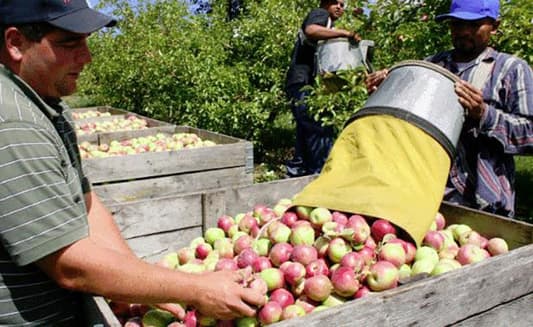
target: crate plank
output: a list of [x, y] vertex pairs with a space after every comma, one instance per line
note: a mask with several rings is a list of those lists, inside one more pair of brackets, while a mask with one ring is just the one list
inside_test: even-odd
[[525, 294], [533, 294], [533, 280], [530, 276], [533, 265], [533, 245], [528, 245], [517, 249], [505, 255], [495, 257], [440, 275], [409, 284], [390, 290], [378, 293], [312, 314], [292, 320], [283, 321], [273, 326], [279, 327], [292, 326], [324, 326], [325, 321], [330, 326], [355, 326], [359, 325], [372, 326], [442, 326], [449, 325], [507, 303], [519, 300]]
[[122, 327], [122, 326], [116, 317], [112, 312], [109, 306], [104, 298], [99, 296], [91, 296], [87, 294], [83, 296], [82, 303], [85, 320], [85, 327]]
[[198, 192], [214, 189], [218, 189], [230, 186], [234, 187], [248, 185], [253, 183], [253, 175], [244, 167], [232, 167], [224, 169], [209, 170], [201, 172], [186, 173], [160, 177], [135, 180], [123, 182], [100, 184], [94, 185], [93, 189], [99, 196], [105, 204], [119, 203], [141, 199], [147, 199], [167, 196], [171, 195]]
[[462, 327], [489, 326], [502, 326], [525, 327], [531, 327], [533, 320], [533, 294], [529, 294], [507, 303], [505, 303], [489, 310], [478, 315], [473, 316], [455, 324], [453, 326]]
[[70, 108], [71, 112], [74, 113], [83, 113], [91, 111], [98, 111], [102, 113], [106, 113], [108, 112], [112, 115], [123, 115], [129, 113], [129, 111], [122, 109], [115, 108], [110, 106], [89, 106], [91, 107], [86, 107]]
[[202, 200], [200, 195], [188, 195], [177, 197], [169, 197], [129, 202], [108, 206], [124, 238], [128, 239], [136, 237], [164, 232], [201, 226], [202, 222], [201, 218], [202, 214]]
[[[226, 137], [212, 132], [212, 137], [204, 135], [204, 139], [215, 141], [218, 145], [207, 147], [203, 147], [160, 152], [149, 152], [125, 156], [117, 156], [93, 159], [87, 159], [83, 161], [84, 169], [91, 182], [96, 183], [123, 181], [149, 177], [170, 175], [187, 172], [196, 172], [209, 170], [244, 166], [250, 174], [253, 170], [253, 147], [251, 142], [245, 141], [230, 137]], [[122, 140], [130, 138], [135, 134], [135, 137], [153, 135], [155, 130], [166, 133], [187, 131], [209, 136], [209, 132], [191, 128], [184, 128], [177, 126], [161, 126], [150, 130], [128, 131], [99, 134], [99, 143], [107, 143], [111, 140]]]
[[161, 258], [167, 253], [188, 246], [189, 244], [194, 238], [202, 236], [202, 226], [196, 226], [196, 227], [172, 231], [127, 239], [127, 242], [137, 256], [149, 262], [155, 262]]
[[206, 192], [204, 203], [204, 224], [206, 228], [216, 226], [216, 220], [223, 214], [233, 215], [251, 210], [255, 204], [264, 204], [270, 206], [274, 205], [278, 201], [283, 198], [291, 198], [317, 176], [307, 176], [251, 185], [212, 192]]

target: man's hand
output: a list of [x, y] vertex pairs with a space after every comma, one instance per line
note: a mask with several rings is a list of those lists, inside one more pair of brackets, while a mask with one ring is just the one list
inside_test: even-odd
[[465, 81], [461, 80], [455, 83], [455, 92], [457, 95], [459, 101], [465, 110], [465, 115], [470, 118], [474, 120], [479, 121], [482, 117], [486, 109], [486, 105], [483, 100], [482, 91], [476, 88], [472, 85]]
[[359, 43], [362, 39], [362, 37], [356, 32], [350, 32], [349, 36], [348, 37], [349, 39], [353, 39], [356, 43]]
[[242, 273], [238, 271], [221, 271], [204, 273], [198, 276], [201, 280], [199, 284], [199, 289], [193, 291], [198, 295], [195, 299], [195, 303], [192, 303], [195, 308], [202, 313], [208, 316], [224, 320], [230, 320], [239, 317], [246, 316], [251, 317], [256, 314], [256, 308], [265, 304], [265, 296], [256, 290], [243, 287], [242, 283], [244, 277]]
[[383, 81], [387, 76], [388, 75], [388, 71], [387, 69], [383, 69], [370, 74], [366, 76], [365, 83], [366, 87], [369, 94], [375, 91], [377, 88]]

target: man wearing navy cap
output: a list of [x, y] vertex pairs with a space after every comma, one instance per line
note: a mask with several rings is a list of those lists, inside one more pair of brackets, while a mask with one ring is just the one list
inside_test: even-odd
[[85, 326], [80, 311], [80, 296], [82, 292], [102, 295], [113, 300], [134, 303], [169, 303], [157, 305], [180, 317], [184, 315], [183, 309], [174, 303], [186, 303], [194, 306], [200, 312], [216, 318], [227, 319], [255, 314], [254, 305], [261, 305], [265, 299], [258, 291], [243, 288], [239, 283], [243, 277], [236, 272], [220, 272], [195, 275], [180, 272], [144, 262], [135, 256], [122, 237], [111, 215], [92, 190], [82, 168], [70, 110], [60, 99], [75, 92], [77, 80], [85, 65], [92, 60], [86, 41], [91, 32], [117, 24], [115, 20], [90, 8], [84, 0], [0, 0], [0, 26], [3, 34], [0, 40], [0, 307], [0, 326]]
[[[452, 50], [439, 53], [425, 59], [446, 68], [460, 77], [461, 81], [456, 83], [455, 90], [464, 109], [466, 118], [457, 147], [457, 154], [451, 169], [445, 193], [444, 200], [497, 214], [513, 217], [515, 210], [515, 167], [513, 155], [533, 153], [533, 73], [527, 62], [514, 56], [499, 52], [489, 46], [491, 36], [496, 33], [500, 23], [498, 0], [452, 0], [450, 12], [436, 17], [437, 22], [445, 21], [449, 25], [453, 46]], [[369, 76], [366, 81], [367, 91], [372, 92], [383, 81], [387, 74], [387, 70], [381, 70]]]

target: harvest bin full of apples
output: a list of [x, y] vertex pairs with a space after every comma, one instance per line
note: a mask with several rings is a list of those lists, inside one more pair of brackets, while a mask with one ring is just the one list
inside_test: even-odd
[[411, 325], [440, 326], [452, 324], [469, 325], [514, 325], [525, 326], [533, 320], [533, 280], [530, 275], [533, 267], [533, 225], [443, 202], [422, 243], [417, 247], [400, 228], [383, 219], [330, 210], [320, 207], [291, 206], [291, 197], [309, 182], [310, 177], [240, 187], [197, 195], [205, 206], [202, 211], [203, 233], [186, 244], [153, 259], [155, 264], [193, 273], [220, 269], [242, 270], [243, 286], [257, 288], [269, 299], [255, 317], [237, 319], [233, 321], [218, 321], [184, 303], [185, 317], [179, 321], [166, 313], [145, 305], [112, 302], [100, 297], [87, 298], [88, 326], [98, 323], [108, 326], [260, 326], [274, 324], [278, 326], [404, 326]]
[[91, 181], [95, 190], [107, 204], [181, 193], [199, 192], [217, 188], [250, 185], [253, 181], [253, 144], [248, 141], [205, 130], [186, 126], [163, 125], [141, 129], [97, 133], [97, 142], [84, 141], [80, 143], [80, 153], [82, 157], [85, 173]]

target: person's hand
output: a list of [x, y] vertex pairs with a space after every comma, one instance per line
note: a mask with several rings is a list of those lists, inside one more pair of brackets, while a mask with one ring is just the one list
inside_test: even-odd
[[182, 321], [185, 317], [185, 313], [186, 314], [185, 310], [180, 304], [170, 303], [166, 303], [162, 304], [155, 304], [154, 306], [160, 309], [170, 312], [172, 315]]
[[486, 105], [483, 100], [482, 91], [478, 89], [466, 81], [461, 80], [455, 83], [455, 92], [457, 95], [459, 101], [465, 110], [465, 116], [475, 120], [480, 120], [484, 113], [486, 109]]
[[361, 41], [362, 39], [360, 35], [356, 32], [351, 32], [350, 36], [348, 37], [357, 43]]
[[201, 313], [211, 317], [223, 320], [230, 320], [235, 318], [244, 316], [251, 317], [255, 315], [257, 307], [264, 305], [265, 301], [265, 296], [255, 289], [243, 287], [243, 279], [247, 278], [242, 272], [236, 271], [223, 271], [209, 272], [199, 275], [201, 279], [199, 286], [198, 295], [193, 306]]
[[368, 75], [367, 76], [365, 80], [365, 85], [369, 94], [375, 91], [377, 88], [383, 81], [387, 76], [388, 75], [388, 71], [387, 69], [383, 69], [372, 73]]

